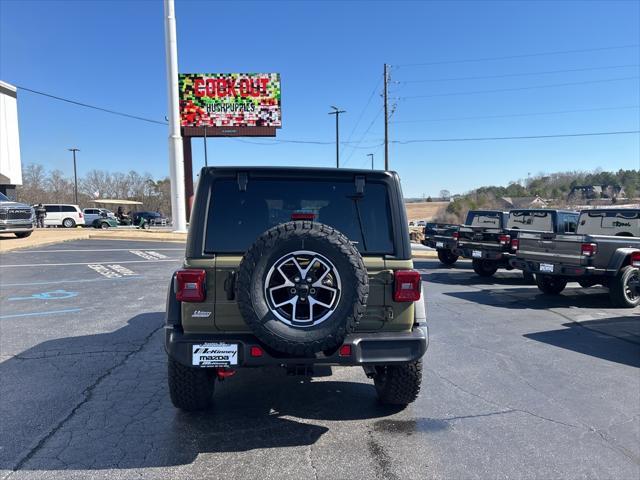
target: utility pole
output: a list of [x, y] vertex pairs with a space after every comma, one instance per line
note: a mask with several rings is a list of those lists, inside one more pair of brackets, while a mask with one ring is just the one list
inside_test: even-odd
[[388, 145], [388, 81], [388, 66], [385, 62], [384, 67], [384, 144], [385, 166], [385, 171], [389, 171]]
[[177, 41], [175, 11], [174, 0], [164, 0], [165, 32], [165, 48], [167, 75], [169, 134], [168, 138], [171, 188], [171, 202], [173, 229], [177, 232], [186, 232], [185, 178], [183, 148], [180, 127], [178, 74]]
[[331, 107], [334, 111], [327, 113], [330, 115], [335, 115], [336, 131], [336, 168], [339, 168], [339, 115], [342, 113], [347, 113], [345, 112], [347, 111], [338, 109], [338, 107], [332, 106]]
[[77, 175], [76, 156], [76, 152], [80, 151], [79, 149], [74, 147], [75, 148], [69, 148], [68, 151], [71, 151], [73, 154], [74, 179], [74, 192], [75, 204], [78, 205], [78, 190]]
[[371, 169], [374, 170], [374, 154], [372, 153], [367, 154], [371, 159]]

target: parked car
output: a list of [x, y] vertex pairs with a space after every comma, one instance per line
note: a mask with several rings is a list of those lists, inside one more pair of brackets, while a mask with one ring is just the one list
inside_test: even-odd
[[85, 225], [89, 226], [93, 226], [93, 223], [95, 220], [107, 217], [115, 219], [115, 214], [109, 210], [104, 208], [84, 208], [83, 211], [85, 221]]
[[33, 232], [35, 220], [35, 214], [34, 210], [31, 206], [10, 200], [10, 199], [0, 192], [0, 233], [13, 233], [17, 238], [24, 238], [30, 236]]
[[576, 281], [585, 288], [598, 284], [608, 287], [612, 303], [617, 306], [631, 308], [640, 305], [640, 209], [608, 208], [581, 211], [578, 222], [576, 234], [556, 233], [521, 233], [515, 257], [511, 259], [511, 265], [524, 271], [535, 274], [538, 287], [544, 294], [558, 294], [565, 288], [568, 281]]
[[452, 224], [434, 223], [426, 223], [424, 231], [425, 238], [422, 242], [423, 245], [436, 249], [439, 260], [444, 265], [452, 265], [458, 260], [460, 253], [458, 250], [458, 237], [459, 225]]
[[166, 225], [168, 222], [167, 218], [162, 216], [159, 212], [147, 211], [139, 211], [132, 214], [133, 225], [139, 225], [141, 218], [144, 218], [149, 225]]
[[324, 168], [202, 168], [190, 222], [184, 265], [172, 277], [168, 291], [165, 334], [165, 347], [168, 354], [168, 383], [172, 403], [182, 410], [201, 410], [212, 406], [215, 380], [229, 377], [239, 368], [283, 366], [292, 374], [310, 375], [314, 365], [361, 366], [373, 381], [380, 403], [405, 406], [416, 399], [421, 385], [423, 356], [427, 348], [426, 318], [420, 273], [413, 269], [407, 219], [397, 173]]
[[119, 225], [118, 221], [115, 217], [104, 216], [96, 219], [91, 222], [90, 226], [94, 228], [106, 229], [116, 227]]
[[[579, 213], [575, 211], [548, 209], [516, 209], [509, 212], [483, 211], [470, 211], [464, 226], [460, 226], [458, 249], [462, 256], [472, 259], [472, 267], [479, 276], [490, 277], [500, 268], [513, 269], [509, 261], [514, 255], [519, 235], [525, 231], [530, 231], [564, 233], [574, 233]], [[534, 278], [529, 272], [523, 271], [525, 280], [533, 282]]]
[[85, 225], [84, 215], [78, 205], [68, 204], [44, 204], [46, 211], [46, 215], [44, 223], [46, 227], [59, 227], [72, 228]]

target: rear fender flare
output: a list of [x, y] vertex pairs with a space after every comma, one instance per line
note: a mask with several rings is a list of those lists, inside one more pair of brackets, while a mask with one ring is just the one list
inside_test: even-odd
[[616, 250], [609, 263], [607, 269], [617, 272], [624, 266], [628, 264], [631, 253], [640, 250], [640, 249], [636, 248], [628, 247], [630, 248], [620, 248]]

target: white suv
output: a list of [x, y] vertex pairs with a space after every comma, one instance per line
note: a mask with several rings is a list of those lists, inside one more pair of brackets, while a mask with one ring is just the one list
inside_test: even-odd
[[78, 225], [85, 226], [85, 221], [84, 216], [79, 206], [70, 204], [45, 204], [44, 206], [46, 210], [45, 226], [61, 226], [67, 228], [73, 228]]

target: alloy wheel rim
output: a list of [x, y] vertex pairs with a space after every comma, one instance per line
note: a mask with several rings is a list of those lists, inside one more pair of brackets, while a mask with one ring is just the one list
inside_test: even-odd
[[636, 270], [628, 277], [625, 283], [624, 288], [624, 294], [627, 299], [631, 302], [636, 302], [640, 296], [640, 271]]
[[319, 253], [308, 250], [301, 250], [286, 254], [277, 260], [268, 271], [265, 282], [265, 295], [269, 309], [275, 317], [284, 323], [293, 327], [306, 328], [314, 326], [326, 321], [337, 308], [342, 292], [340, 275], [331, 261]]

